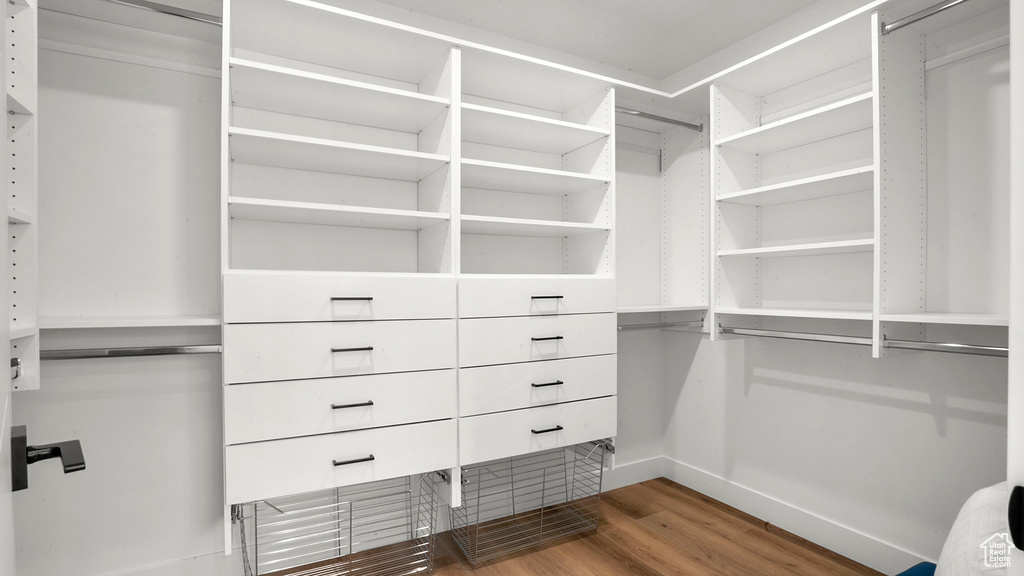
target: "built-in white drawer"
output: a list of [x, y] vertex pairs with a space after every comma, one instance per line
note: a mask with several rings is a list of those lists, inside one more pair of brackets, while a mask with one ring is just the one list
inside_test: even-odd
[[485, 366], [459, 369], [459, 416], [468, 416], [579, 400], [616, 394], [616, 354], [493, 366]]
[[450, 277], [369, 275], [350, 275], [342, 273], [315, 273], [260, 271], [231, 271], [224, 275], [224, 323], [325, 321], [455, 318], [456, 299], [455, 280]]
[[433, 371], [230, 385], [225, 388], [224, 405], [225, 443], [232, 444], [411, 423], [456, 417], [456, 374], [454, 369]]
[[455, 320], [413, 320], [407, 321], [281, 323], [277, 324], [229, 324], [224, 326], [223, 358], [225, 379], [228, 384], [249, 382], [327, 377], [451, 368], [455, 366]]
[[574, 314], [604, 312], [614, 312], [616, 308], [616, 285], [614, 279], [577, 277], [563, 278], [553, 277], [513, 278], [469, 277], [460, 279], [458, 300], [460, 317], [522, 316], [552, 314]]
[[228, 446], [225, 450], [226, 493], [228, 504], [240, 503], [450, 468], [456, 465], [457, 444], [455, 419], [433, 422]]
[[459, 418], [459, 446], [460, 464], [465, 465], [555, 448], [613, 436], [616, 434], [616, 397], [609, 397], [463, 418]]
[[459, 320], [459, 362], [462, 367], [478, 366], [616, 353], [617, 340], [616, 314], [582, 314], [561, 316], [533, 316], [463, 319]]

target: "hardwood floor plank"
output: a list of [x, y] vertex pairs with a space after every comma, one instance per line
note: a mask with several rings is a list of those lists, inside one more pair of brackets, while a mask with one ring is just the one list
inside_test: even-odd
[[884, 576], [879, 573], [752, 516], [671, 481], [661, 478], [610, 491], [602, 495], [598, 529], [526, 552], [521, 552], [474, 567], [458, 556], [457, 547], [442, 534], [435, 555], [435, 576], [830, 576]]

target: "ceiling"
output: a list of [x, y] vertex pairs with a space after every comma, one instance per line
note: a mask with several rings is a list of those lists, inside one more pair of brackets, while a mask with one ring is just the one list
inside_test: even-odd
[[377, 2], [474, 27], [660, 80], [810, 5], [813, 0], [382, 0]]

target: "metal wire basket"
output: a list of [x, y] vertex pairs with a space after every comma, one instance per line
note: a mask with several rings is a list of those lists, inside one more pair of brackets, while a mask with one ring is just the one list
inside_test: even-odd
[[607, 444], [595, 442], [485, 463], [463, 468], [462, 507], [451, 509], [452, 538], [470, 563], [474, 565], [529, 548], [546, 544], [558, 539], [597, 528], [603, 468]]
[[251, 525], [253, 532], [251, 542], [247, 542], [243, 521], [242, 542], [246, 563], [246, 574], [310, 576], [400, 576], [429, 573], [432, 569], [434, 549], [434, 534], [440, 477], [435, 473], [399, 478], [252, 503]]

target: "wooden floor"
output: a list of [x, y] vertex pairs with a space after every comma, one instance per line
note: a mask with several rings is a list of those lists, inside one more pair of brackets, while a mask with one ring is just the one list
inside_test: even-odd
[[463, 576], [470, 574], [481, 576], [659, 576], [884, 576], [879, 573], [666, 479], [657, 479], [604, 493], [601, 497], [600, 525], [597, 531], [574, 537], [540, 549], [493, 561], [475, 568], [468, 566], [446, 538], [442, 538], [435, 560], [435, 576]]

